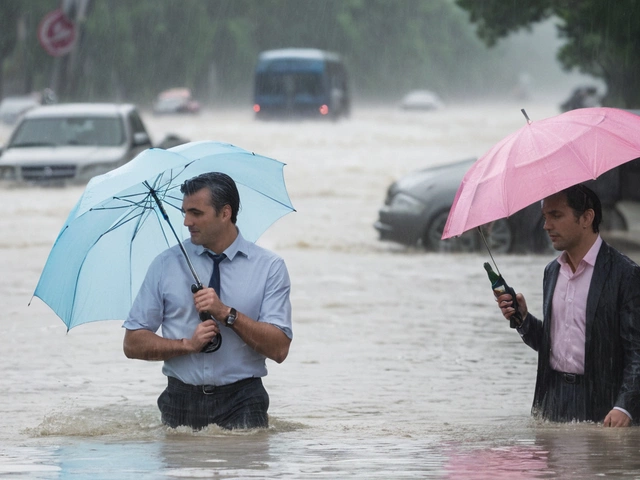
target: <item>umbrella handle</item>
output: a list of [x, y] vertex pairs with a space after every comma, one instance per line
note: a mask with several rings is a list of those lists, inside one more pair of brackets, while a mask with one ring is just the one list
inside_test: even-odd
[[[201, 353], [211, 353], [217, 351], [221, 347], [222, 339], [221, 335], [219, 332], [209, 343], [205, 345], [201, 351]], [[199, 317], [201, 321], [205, 321], [210, 319], [215, 320], [210, 313], [204, 311], [199, 313]], [[198, 291], [204, 288], [202, 284], [198, 282], [197, 284], [191, 284], [191, 290], [194, 294]]]

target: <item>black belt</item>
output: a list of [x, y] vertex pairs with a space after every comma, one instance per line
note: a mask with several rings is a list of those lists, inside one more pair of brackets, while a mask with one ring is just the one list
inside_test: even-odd
[[584, 375], [579, 375], [579, 374], [559, 372], [554, 370], [554, 373], [565, 383], [578, 385], [582, 383]]
[[233, 383], [219, 386], [213, 385], [195, 385], [187, 384], [173, 377], [169, 376], [168, 379], [168, 386], [171, 388], [188, 392], [199, 393], [207, 395], [228, 392], [243, 387], [252, 382], [261, 379], [258, 377], [252, 377], [237, 381]]

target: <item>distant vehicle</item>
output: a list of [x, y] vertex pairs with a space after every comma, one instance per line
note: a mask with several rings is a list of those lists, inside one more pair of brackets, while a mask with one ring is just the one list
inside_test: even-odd
[[193, 99], [191, 90], [187, 88], [173, 88], [160, 93], [153, 105], [153, 112], [158, 115], [165, 114], [195, 114], [200, 112], [200, 103]]
[[27, 111], [37, 106], [57, 103], [57, 97], [51, 88], [46, 88], [41, 91], [35, 91], [26, 95], [7, 96], [0, 103], [0, 119], [3, 123], [11, 125], [16, 123], [19, 118]]
[[94, 176], [105, 173], [126, 163], [143, 150], [152, 146], [150, 138], [136, 107], [130, 104], [76, 103], [35, 107], [28, 111], [17, 124], [0, 156], [0, 180], [24, 182], [57, 183], [66, 181], [85, 182]]
[[[379, 211], [379, 217], [374, 226], [379, 233], [380, 240], [388, 240], [411, 246], [416, 245], [431, 251], [470, 252], [485, 249], [484, 243], [476, 228], [456, 238], [440, 240], [456, 193], [465, 174], [476, 159], [470, 159], [452, 164], [428, 168], [410, 173], [391, 184], [387, 191], [384, 204]], [[538, 253], [549, 251], [552, 247], [547, 234], [542, 228], [543, 224], [540, 205], [536, 203], [514, 214], [508, 218], [498, 220], [481, 228], [493, 253], [533, 252]], [[627, 230], [627, 222], [614, 205], [621, 200], [640, 201], [640, 192], [637, 187], [640, 176], [640, 158], [604, 174], [594, 181], [586, 182], [599, 196], [603, 205], [603, 217], [602, 230]]]
[[10, 125], [15, 124], [20, 117], [27, 111], [42, 104], [39, 98], [33, 95], [24, 95], [22, 96], [12, 96], [4, 98], [0, 103], [0, 120], [4, 123]]
[[290, 117], [327, 118], [336, 119], [350, 115], [350, 98], [346, 68], [340, 55], [317, 49], [293, 49], [268, 50], [259, 55], [255, 71], [254, 104], [253, 108], [257, 119]]
[[404, 110], [436, 110], [442, 108], [444, 105], [442, 101], [436, 93], [428, 90], [413, 90], [404, 96], [401, 102], [400, 107]]
[[581, 86], [574, 89], [568, 99], [560, 105], [561, 112], [565, 112], [580, 108], [597, 107], [601, 106], [601, 98], [596, 87], [594, 86]]

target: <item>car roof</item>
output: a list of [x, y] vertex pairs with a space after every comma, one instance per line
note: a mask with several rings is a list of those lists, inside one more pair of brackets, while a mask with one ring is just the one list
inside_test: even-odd
[[164, 90], [158, 94], [158, 99], [166, 99], [183, 98], [187, 98], [192, 96], [191, 90], [187, 88], [171, 88], [173, 89]]
[[96, 116], [112, 116], [125, 115], [137, 108], [132, 104], [100, 103], [67, 103], [63, 104], [47, 105], [34, 108], [28, 111], [24, 116], [25, 119], [30, 118], [41, 118], [65, 116], [85, 116], [89, 115]]
[[259, 61], [293, 58], [315, 60], [327, 60], [340, 61], [340, 55], [334, 52], [311, 48], [286, 48], [282, 49], [268, 50], [260, 53], [259, 57]]

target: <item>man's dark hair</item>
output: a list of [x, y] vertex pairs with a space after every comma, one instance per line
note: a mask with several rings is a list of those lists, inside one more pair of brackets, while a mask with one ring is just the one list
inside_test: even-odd
[[577, 184], [562, 191], [566, 196], [568, 205], [574, 212], [576, 219], [578, 219], [586, 210], [591, 209], [594, 211], [594, 218], [592, 224], [592, 228], [595, 233], [599, 232], [599, 228], [602, 218], [602, 209], [600, 199], [594, 191], [582, 184]]
[[229, 205], [232, 211], [231, 222], [235, 225], [240, 205], [240, 201], [238, 189], [233, 179], [226, 174], [219, 172], [209, 172], [197, 176], [185, 181], [180, 188], [181, 192], [187, 197], [206, 187], [210, 191], [211, 203], [217, 215], [225, 205]]

